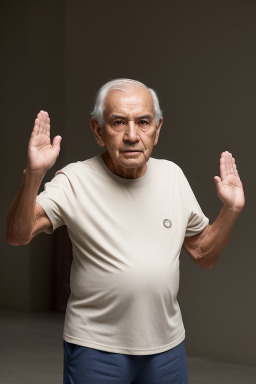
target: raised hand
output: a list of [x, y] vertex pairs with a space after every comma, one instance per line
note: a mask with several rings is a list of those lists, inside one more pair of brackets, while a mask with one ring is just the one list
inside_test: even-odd
[[44, 111], [40, 111], [37, 116], [32, 133], [30, 139], [28, 147], [27, 169], [34, 171], [41, 171], [45, 172], [53, 166], [56, 160], [59, 155], [60, 149], [61, 136], [56, 136], [53, 140], [52, 145], [50, 138], [50, 119], [48, 113]]
[[232, 208], [236, 210], [240, 210], [244, 207], [245, 201], [243, 186], [238, 173], [236, 165], [235, 160], [232, 156], [232, 154], [226, 151], [221, 154], [220, 163], [220, 176], [215, 176], [214, 178], [216, 186], [217, 194], [220, 199], [227, 208]]

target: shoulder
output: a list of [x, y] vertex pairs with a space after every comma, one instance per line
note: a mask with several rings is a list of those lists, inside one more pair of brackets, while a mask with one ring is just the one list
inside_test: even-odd
[[58, 175], [63, 174], [69, 178], [72, 177], [78, 177], [82, 176], [87, 173], [93, 172], [96, 168], [97, 170], [99, 159], [98, 161], [98, 156], [95, 156], [95, 157], [81, 161], [70, 163], [62, 168], [63, 169], [58, 170], [55, 175]]
[[181, 168], [177, 164], [172, 161], [164, 159], [162, 159], [150, 158], [151, 162], [151, 165], [152, 169], [158, 172], [163, 172], [163, 171], [168, 173], [174, 175], [174, 174], [181, 177], [184, 177], [184, 174]]

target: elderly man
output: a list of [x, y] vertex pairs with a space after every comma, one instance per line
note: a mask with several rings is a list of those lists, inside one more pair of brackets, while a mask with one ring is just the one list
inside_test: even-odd
[[170, 161], [151, 158], [153, 147], [157, 144], [163, 120], [156, 93], [142, 83], [127, 79], [118, 79], [105, 84], [98, 92], [90, 125], [100, 146], [106, 148], [106, 152], [87, 160], [70, 164], [58, 171], [53, 179], [45, 185], [44, 191], [38, 195], [40, 185], [46, 173], [54, 164], [59, 154], [61, 137], [56, 135], [51, 145], [50, 136], [50, 120], [47, 112], [41, 111], [37, 116], [29, 144], [27, 166], [23, 173], [22, 185], [10, 208], [7, 229], [7, 241], [13, 245], [26, 245], [40, 232], [52, 233], [59, 226], [66, 225], [73, 245], [73, 261], [71, 271], [71, 293], [66, 312], [64, 331], [64, 383], [108, 384], [188, 384], [184, 343], [185, 333], [177, 298], [179, 279], [179, 256], [182, 245], [198, 265], [208, 268], [213, 267], [229, 238], [233, 226], [244, 205], [244, 193], [234, 160], [230, 152], [223, 152], [220, 161], [220, 177], [215, 177], [216, 189], [223, 206], [217, 220], [211, 226], [203, 213], [181, 169]]

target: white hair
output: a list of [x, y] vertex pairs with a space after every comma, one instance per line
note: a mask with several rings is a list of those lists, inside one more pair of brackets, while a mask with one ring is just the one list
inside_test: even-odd
[[132, 87], [143, 87], [147, 89], [151, 95], [153, 100], [153, 104], [156, 123], [158, 126], [159, 120], [163, 118], [162, 111], [161, 111], [158, 97], [156, 93], [153, 89], [148, 87], [144, 84], [138, 81], [130, 79], [122, 78], [117, 78], [119, 79], [112, 80], [103, 85], [98, 91], [96, 95], [95, 103], [93, 111], [91, 112], [91, 116], [97, 121], [100, 127], [102, 127], [104, 123], [104, 118], [105, 100], [110, 91], [117, 90], [121, 90], [127, 92], [126, 89]]

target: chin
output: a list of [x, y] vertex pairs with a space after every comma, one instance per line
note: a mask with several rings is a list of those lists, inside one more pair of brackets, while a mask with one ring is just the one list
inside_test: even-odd
[[147, 162], [147, 160], [143, 152], [139, 152], [141, 153], [133, 154], [125, 154], [121, 153], [119, 156], [119, 159], [118, 159], [120, 162], [121, 163], [129, 165], [130, 164], [137, 164], [137, 166], [141, 166]]
[[136, 159], [128, 159], [130, 160], [126, 160], [119, 163], [119, 165], [125, 168], [138, 168], [143, 167], [146, 163], [146, 161], [139, 161]]

